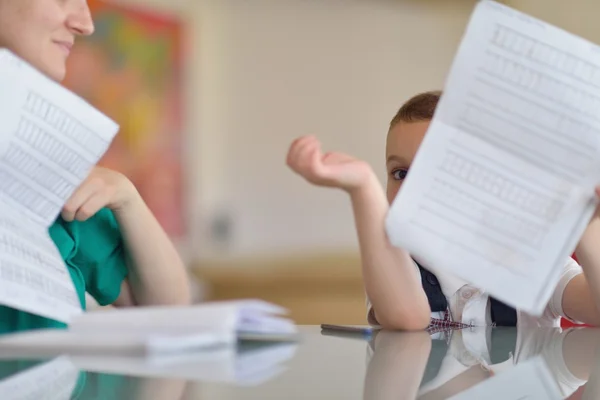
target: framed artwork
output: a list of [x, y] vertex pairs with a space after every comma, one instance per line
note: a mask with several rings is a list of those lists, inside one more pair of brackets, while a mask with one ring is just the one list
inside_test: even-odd
[[120, 126], [120, 131], [100, 165], [122, 172], [134, 183], [150, 208], [169, 235], [176, 238], [185, 235], [184, 174], [182, 160], [183, 138], [183, 88], [182, 84], [183, 62], [183, 25], [181, 20], [149, 9], [100, 0], [88, 0], [94, 18], [95, 32], [92, 36], [79, 39], [70, 57], [66, 82], [67, 86], [117, 122]]

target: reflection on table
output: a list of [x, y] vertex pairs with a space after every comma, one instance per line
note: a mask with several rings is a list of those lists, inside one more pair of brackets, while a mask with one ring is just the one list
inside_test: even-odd
[[259, 385], [275, 377], [285, 370], [285, 362], [294, 356], [297, 345], [292, 343], [278, 344], [259, 344], [255, 343], [176, 355], [163, 355], [151, 357], [137, 356], [65, 355], [48, 360], [18, 359], [7, 359], [0, 361], [0, 392], [2, 400], [9, 399], [140, 399], [163, 400], [183, 399], [192, 382], [215, 382], [232, 385], [247, 386]]
[[371, 337], [323, 334], [318, 327], [300, 327], [300, 342], [291, 344], [267, 344], [218, 349], [174, 356], [146, 357], [73, 354], [38, 360], [12, 354], [12, 358], [0, 362], [0, 399], [50, 399], [162, 399], [166, 400], [211, 399], [357, 399], [361, 400], [416, 399], [596, 399], [600, 399], [600, 330], [592, 329], [503, 328], [471, 329], [442, 332], [431, 335], [425, 332], [409, 333], [379, 331]]
[[[525, 398], [542, 399], [558, 399], [575, 398], [583, 393], [590, 398], [600, 398], [600, 391], [585, 384], [597, 363], [600, 331], [593, 329], [573, 329], [567, 330], [543, 328], [493, 328], [489, 327], [442, 332], [433, 337], [425, 333], [378, 332], [369, 343], [367, 349], [368, 366], [365, 381], [364, 399], [397, 399], [400, 392], [404, 398], [428, 400], [441, 399], [521, 399]], [[593, 371], [600, 376], [600, 371]]]

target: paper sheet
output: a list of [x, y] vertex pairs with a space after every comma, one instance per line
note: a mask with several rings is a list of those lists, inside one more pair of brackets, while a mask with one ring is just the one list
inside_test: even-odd
[[0, 63], [0, 86], [3, 92], [0, 102], [0, 117], [3, 123], [0, 144], [0, 191], [2, 198], [19, 212], [47, 226], [52, 224], [66, 201], [87, 175], [107, 149], [118, 129], [117, 125], [81, 99], [27, 65], [9, 61]]
[[393, 244], [404, 249], [438, 273], [452, 274], [488, 291], [494, 297], [534, 315], [542, 314], [562, 270], [594, 211], [593, 188], [600, 180], [600, 49], [593, 44], [547, 24], [492, 1], [482, 1], [477, 5], [453, 64], [437, 111], [405, 182], [392, 206], [386, 222], [388, 234]]
[[47, 230], [57, 217], [64, 204], [86, 177], [107, 149], [118, 129], [115, 123], [75, 95], [43, 75], [5, 49], [0, 49], [0, 121], [0, 208], [0, 303], [65, 322], [69, 321], [72, 316], [81, 313], [81, 307], [67, 268], [48, 234]]
[[127, 356], [144, 356], [158, 358], [168, 358], [172, 356], [207, 351], [217, 348], [234, 348], [237, 340], [234, 332], [206, 331], [184, 334], [173, 333], [167, 334], [122, 331], [118, 328], [112, 327], [99, 332], [74, 332], [70, 330], [54, 329], [41, 329], [5, 335], [0, 336], [0, 359], [13, 358], [43, 359], [60, 355], [87, 355], [110, 356], [118, 355]]
[[74, 289], [71, 277], [57, 249], [44, 228], [37, 225], [25, 219], [18, 221], [0, 210], [0, 303], [39, 315], [67, 322], [72, 317], [81, 313], [81, 307], [79, 299]]

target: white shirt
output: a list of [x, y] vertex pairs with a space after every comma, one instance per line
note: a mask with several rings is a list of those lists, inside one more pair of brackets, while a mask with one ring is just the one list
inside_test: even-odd
[[[459, 279], [446, 274], [435, 273], [449, 306], [452, 320], [474, 326], [487, 326], [491, 324], [491, 313], [489, 297], [486, 292], [474, 287]], [[517, 325], [528, 324], [546, 327], [560, 327], [560, 317], [567, 318], [563, 310], [562, 305], [564, 291], [568, 283], [579, 274], [583, 273], [582, 269], [576, 261], [569, 257], [565, 265], [554, 291], [544, 312], [540, 317], [534, 317], [523, 312], [517, 310]], [[367, 317], [369, 325], [379, 327], [372, 311], [372, 306], [367, 296]], [[443, 318], [443, 313], [432, 311], [431, 318]], [[416, 263], [414, 267], [418, 270]]]

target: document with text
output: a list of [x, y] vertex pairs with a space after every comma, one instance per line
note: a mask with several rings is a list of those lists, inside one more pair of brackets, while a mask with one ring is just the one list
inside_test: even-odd
[[0, 48], [0, 180], [0, 304], [68, 323], [71, 317], [83, 312], [67, 267], [48, 233], [48, 229], [58, 216], [65, 203], [83, 181], [108, 148], [118, 130], [118, 125], [77, 96], [42, 74], [7, 50]]
[[444, 91], [433, 120], [399, 194], [393, 203], [386, 221], [388, 236], [394, 245], [402, 248], [437, 273], [454, 275], [485, 290], [497, 299], [534, 315], [542, 314], [564, 267], [595, 210], [594, 187], [600, 183], [600, 48], [594, 44], [548, 24], [493, 1], [481, 1], [476, 6], [446, 81]]

